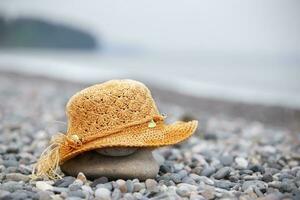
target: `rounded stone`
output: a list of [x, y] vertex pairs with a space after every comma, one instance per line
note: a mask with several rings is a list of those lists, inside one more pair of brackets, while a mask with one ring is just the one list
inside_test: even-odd
[[122, 193], [126, 193], [127, 192], [127, 188], [126, 181], [125, 181], [121, 179], [117, 180], [116, 182], [118, 186], [118, 187]]
[[132, 148], [116, 147], [110, 147], [108, 148], [96, 149], [95, 151], [100, 154], [106, 156], [127, 156], [132, 154], [137, 151], [137, 148]]
[[95, 152], [96, 151], [90, 151], [80, 155], [72, 159], [65, 162], [61, 167], [62, 171], [67, 174], [72, 176], [76, 176], [79, 172], [83, 172], [88, 179], [94, 179], [102, 176], [113, 180], [120, 179], [132, 179], [136, 178], [140, 180], [145, 180], [149, 178], [155, 178], [159, 171], [159, 167], [157, 163], [153, 157], [150, 149], [138, 149], [136, 152], [128, 156], [105, 156]]
[[152, 191], [156, 191], [157, 187], [157, 182], [153, 179], [147, 179], [145, 182], [145, 183], [147, 190]]
[[219, 158], [221, 162], [224, 166], [230, 166], [233, 162], [234, 159], [232, 155], [222, 155], [224, 156], [220, 156], [220, 158]]
[[29, 176], [18, 173], [8, 173], [10, 174], [6, 174], [6, 180], [11, 181], [22, 181], [27, 182], [31, 179], [30, 178]]
[[273, 178], [271, 174], [267, 173], [263, 175], [262, 180], [265, 182], [272, 182], [273, 180]]
[[84, 173], [80, 172], [79, 172], [77, 176], [77, 179], [82, 181], [84, 184], [87, 180], [85, 176]]
[[52, 186], [46, 182], [44, 181], [37, 181], [36, 184], [36, 186], [38, 189], [43, 191], [50, 190], [50, 191], [53, 190], [53, 186]]
[[112, 192], [112, 200], [119, 200], [120, 199], [122, 195], [121, 191], [117, 188]]
[[99, 198], [97, 199], [106, 200], [110, 200], [111, 198], [111, 193], [108, 189], [104, 188], [100, 188], [96, 189], [95, 193], [95, 197]]
[[232, 168], [228, 167], [224, 167], [220, 169], [219, 169], [214, 176], [216, 180], [217, 179], [222, 179], [228, 176], [232, 170]]
[[67, 187], [71, 184], [76, 180], [73, 176], [75, 176], [79, 173], [76, 173], [76, 175], [70, 176], [66, 176], [61, 179], [57, 180], [54, 184], [54, 186], [61, 187]]
[[236, 159], [235, 157], [235, 161], [237, 165], [238, 170], [239, 169], [246, 169], [248, 165], [248, 162], [245, 158], [241, 157], [237, 157]]
[[213, 167], [207, 166], [201, 171], [200, 175], [209, 177], [210, 176], [214, 173], [215, 173], [216, 169]]
[[96, 179], [91, 183], [91, 187], [95, 187], [99, 184], [104, 184], [108, 182], [108, 178], [106, 177], [101, 177]]
[[145, 184], [143, 183], [142, 183], [136, 182], [138, 183], [134, 183], [133, 188], [133, 192], [138, 192], [143, 189], [145, 188]]
[[176, 189], [176, 193], [181, 196], [184, 197], [189, 197], [190, 195], [190, 191], [189, 187], [188, 187], [184, 185], [180, 186], [180, 187]]

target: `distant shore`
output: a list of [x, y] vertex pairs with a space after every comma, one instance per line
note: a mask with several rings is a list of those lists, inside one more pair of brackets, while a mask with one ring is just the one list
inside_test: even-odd
[[300, 109], [300, 81], [298, 75], [300, 71], [298, 62], [287, 62], [288, 58], [262, 56], [254, 57], [243, 55], [229, 55], [225, 56], [212, 54], [204, 54], [200, 52], [182, 54], [174, 52], [140, 52], [133, 54], [123, 54], [82, 51], [59, 51], [36, 49], [0, 49], [0, 70], [5, 70], [32, 75], [46, 76], [51, 78], [74, 81], [89, 84], [104, 80], [120, 78], [130, 78], [151, 83], [152, 86], [185, 95], [211, 99], [217, 99], [229, 101], [242, 102], [249, 104], [260, 104], [274, 106], [281, 106], [296, 109]]

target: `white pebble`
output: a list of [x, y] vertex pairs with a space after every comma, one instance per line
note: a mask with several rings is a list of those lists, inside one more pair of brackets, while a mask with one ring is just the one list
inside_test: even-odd
[[83, 185], [82, 188], [83, 191], [89, 194], [93, 194], [93, 191], [91, 187], [87, 185]]
[[101, 200], [110, 200], [111, 198], [111, 193], [108, 189], [104, 188], [99, 188], [97, 189], [96, 189], [95, 193], [95, 197], [96, 197]]
[[235, 160], [236, 164], [237, 162], [237, 167], [241, 169], [246, 169], [248, 165], [248, 161], [244, 158], [240, 157], [236, 157]]
[[37, 181], [36, 183], [36, 187], [41, 190], [44, 191], [48, 190], [52, 191], [53, 190], [53, 186], [52, 186], [46, 182], [42, 181]]

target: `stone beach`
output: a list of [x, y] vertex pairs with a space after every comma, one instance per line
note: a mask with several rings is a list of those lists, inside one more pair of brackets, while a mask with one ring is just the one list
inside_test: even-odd
[[[90, 179], [83, 173], [79, 173], [74, 177], [65, 175], [59, 180], [32, 180], [30, 176], [34, 164], [48, 143], [52, 135], [59, 131], [64, 132], [66, 128], [65, 105], [71, 95], [86, 86], [80, 84], [46, 79], [37, 77], [29, 77], [6, 73], [0, 73], [0, 200], [19, 199], [39, 199], [44, 200], [53, 199], [57, 200], [64, 199], [74, 200], [83, 199], [97, 199], [101, 200], [120, 199], [190, 199], [194, 200], [213, 199], [240, 199], [244, 200], [257, 199], [265, 200], [294, 199], [300, 199], [300, 155], [299, 130], [292, 129], [287, 126], [278, 126], [262, 123], [258, 121], [241, 118], [232, 118], [221, 115], [214, 115], [186, 112], [184, 107], [161, 101], [163, 97], [153, 95], [162, 111], [168, 114], [168, 121], [174, 121], [180, 119], [195, 118], [200, 120], [200, 127], [193, 137], [182, 143], [173, 146], [156, 149], [153, 156], [160, 165], [158, 175], [154, 178], [143, 180], [134, 178], [126, 180], [121, 178], [113, 179], [103, 176]], [[128, 173], [132, 170], [128, 167]]]

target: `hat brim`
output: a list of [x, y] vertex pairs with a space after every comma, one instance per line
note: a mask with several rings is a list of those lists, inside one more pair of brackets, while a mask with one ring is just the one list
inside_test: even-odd
[[77, 149], [71, 149], [63, 147], [60, 150], [60, 164], [84, 152], [90, 151], [96, 149], [110, 147], [154, 147], [165, 146], [175, 144], [180, 142], [190, 137], [195, 131], [197, 129], [198, 121], [195, 120], [187, 122], [183, 122], [179, 121], [175, 123], [167, 125], [162, 122], [156, 124], [156, 126], [152, 128], [148, 127], [148, 123], [140, 125], [103, 137], [97, 139], [83, 144]]

